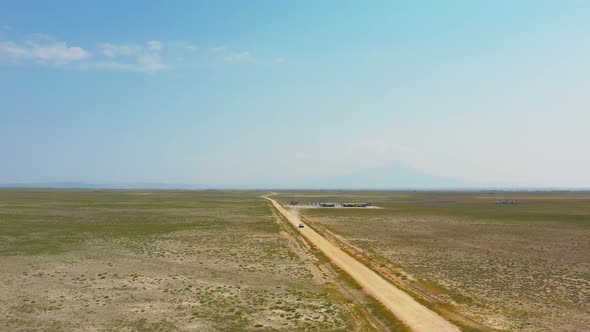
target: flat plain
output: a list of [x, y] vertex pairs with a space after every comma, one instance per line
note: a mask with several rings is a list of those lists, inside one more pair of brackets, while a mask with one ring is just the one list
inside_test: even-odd
[[[0, 331], [330, 331], [407, 330], [362, 291], [322, 255], [299, 238], [294, 228], [288, 226], [261, 196], [267, 192], [245, 191], [174, 191], [2, 189], [0, 193]], [[467, 331], [484, 330], [531, 331], [584, 331], [590, 324], [590, 192], [425, 192], [297, 191], [272, 196], [287, 206], [290, 201], [371, 202], [381, 209], [290, 208], [312, 227], [420, 301]], [[495, 204], [513, 200], [519, 204]]]
[[[386, 275], [390, 273], [393, 282], [400, 284], [422, 301], [451, 319], [454, 312], [484, 327], [500, 330], [521, 331], [584, 331], [590, 326], [590, 192], [439, 192], [409, 191], [403, 192], [315, 191], [311, 192], [283, 192], [276, 196], [286, 207], [290, 201], [311, 202], [370, 202], [384, 209], [336, 209], [330, 208], [308, 209], [290, 208], [307, 220], [310, 226], [330, 237]], [[517, 204], [497, 204], [512, 201]]]
[[310, 252], [287, 236], [279, 218], [259, 192], [82, 190], [4, 189], [0, 194], [0, 331], [255, 331], [282, 330], [331, 331], [366, 330], [374, 327], [362, 318], [362, 310], [347, 297], [342, 295], [338, 287], [319, 269]]

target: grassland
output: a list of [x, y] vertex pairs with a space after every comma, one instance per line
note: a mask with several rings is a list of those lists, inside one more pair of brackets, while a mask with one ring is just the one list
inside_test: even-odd
[[[502, 330], [525, 331], [584, 331], [590, 324], [590, 193], [578, 192], [379, 192], [316, 192], [281, 193], [278, 197], [285, 204], [291, 201], [324, 201], [351, 202], [368, 201], [384, 209], [299, 209], [299, 213], [308, 218], [315, 228], [335, 235], [342, 244], [356, 250], [373, 262], [377, 262], [384, 272], [392, 272], [411, 287], [429, 294], [435, 308], [454, 311], [486, 326]], [[518, 200], [518, 205], [497, 205], [496, 200]]]
[[0, 330], [9, 331], [256, 331], [282, 330], [343, 331], [364, 329], [359, 309], [348, 297], [342, 295], [334, 284], [318, 275], [313, 263], [287, 236], [267, 202], [256, 192], [181, 191], [20, 190], [5, 189], [0, 192]]

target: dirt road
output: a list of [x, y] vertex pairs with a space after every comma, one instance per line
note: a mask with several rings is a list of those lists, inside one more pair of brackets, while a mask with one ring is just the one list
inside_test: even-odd
[[[377, 299], [384, 305], [397, 317], [413, 330], [419, 332], [423, 331], [428, 332], [442, 332], [449, 331], [460, 332], [459, 328], [444, 319], [439, 315], [419, 303], [407, 294], [394, 286], [381, 277], [376, 273], [340, 249], [309, 227], [298, 229], [300, 234], [312, 243], [319, 249], [338, 266], [346, 272], [360, 284], [367, 293]], [[261, 196], [270, 201], [273, 205], [296, 229], [302, 221], [296, 216], [289, 212], [273, 199], [266, 196]]]

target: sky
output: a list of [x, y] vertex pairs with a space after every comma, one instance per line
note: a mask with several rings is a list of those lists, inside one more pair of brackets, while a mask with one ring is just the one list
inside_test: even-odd
[[401, 167], [429, 176], [453, 179], [472, 186], [590, 187], [590, 1], [152, 1], [8, 1], [0, 1], [0, 183], [81, 182], [110, 183], [150, 182], [216, 186], [296, 185], [332, 176], [346, 176], [392, 165], [392, 172]]

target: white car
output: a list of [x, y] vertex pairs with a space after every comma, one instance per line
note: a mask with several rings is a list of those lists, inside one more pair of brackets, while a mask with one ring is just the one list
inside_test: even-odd
[[298, 228], [304, 228], [304, 224], [302, 223], [301, 222], [298, 226]]

